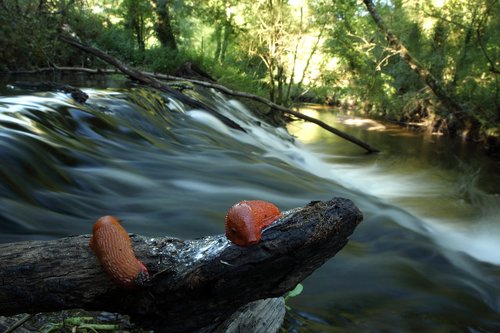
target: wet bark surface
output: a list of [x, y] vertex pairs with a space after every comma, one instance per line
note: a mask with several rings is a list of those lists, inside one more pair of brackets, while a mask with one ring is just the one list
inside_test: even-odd
[[264, 231], [261, 243], [248, 247], [242, 247], [232, 244], [222, 235], [210, 236], [193, 240], [184, 240], [168, 237], [148, 238], [132, 234], [132, 244], [137, 257], [146, 265], [152, 278], [142, 286], [132, 290], [119, 288], [105, 273], [88, 245], [90, 234], [49, 241], [34, 241], [0, 244], [0, 315], [13, 315], [19, 313], [33, 313], [78, 308], [89, 310], [102, 310], [130, 315], [133, 322], [146, 328], [153, 328], [158, 332], [188, 332], [222, 323], [238, 309], [255, 300], [278, 297], [290, 290], [345, 246], [349, 237], [362, 219], [362, 213], [349, 199], [335, 198], [329, 201], [312, 202], [304, 207], [285, 212], [282, 217]]

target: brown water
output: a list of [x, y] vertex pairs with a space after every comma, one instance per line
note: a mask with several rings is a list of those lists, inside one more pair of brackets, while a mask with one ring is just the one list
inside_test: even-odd
[[10, 87], [0, 99], [0, 242], [34, 239], [51, 239], [73, 234], [88, 234], [96, 218], [107, 213], [120, 217], [129, 231], [151, 236], [168, 235], [186, 238], [223, 233], [223, 215], [234, 202], [245, 199], [261, 199], [273, 202], [284, 210], [336, 196], [349, 197], [363, 210], [365, 218], [344, 250], [304, 281], [304, 293], [287, 301], [290, 307], [283, 331], [297, 332], [499, 332], [500, 326], [500, 176], [497, 162], [487, 159], [473, 147], [456, 140], [418, 134], [395, 127], [335, 115], [325, 111], [302, 109], [380, 148], [381, 154], [368, 155], [361, 149], [309, 124], [293, 123], [288, 127], [295, 140], [283, 129], [276, 129], [262, 122], [238, 103], [208, 90], [191, 91], [192, 96], [215, 107], [247, 130], [246, 134], [228, 128], [215, 118], [200, 110], [191, 110], [167, 95], [139, 87], [117, 87], [110, 90], [83, 88], [91, 97], [85, 105], [79, 105], [63, 93], [20, 90]]

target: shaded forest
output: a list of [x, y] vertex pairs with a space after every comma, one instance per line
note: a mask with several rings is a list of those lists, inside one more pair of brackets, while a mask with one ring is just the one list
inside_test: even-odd
[[183, 0], [0, 0], [0, 72], [17, 72], [35, 70], [39, 68], [69, 66], [103, 68], [105, 64], [68, 46], [57, 38], [58, 34], [65, 33], [107, 52], [132, 66], [149, 71], [172, 73], [183, 63], [190, 61], [206, 71], [219, 82], [231, 88], [261, 95], [275, 103], [288, 106], [296, 102], [326, 103], [342, 109], [365, 114], [373, 117], [424, 127], [436, 133], [460, 134], [471, 140], [485, 140], [498, 137], [500, 118], [499, 74], [500, 30], [500, 5], [498, 0], [465, 1], [459, 0], [356, 1], [352, 0], [327, 1], [323, 0], [209, 0], [205, 1]]

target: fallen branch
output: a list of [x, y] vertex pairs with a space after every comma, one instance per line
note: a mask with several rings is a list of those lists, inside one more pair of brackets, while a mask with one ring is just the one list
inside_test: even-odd
[[277, 110], [294, 116], [297, 118], [311, 122], [336, 135], [363, 148], [371, 153], [379, 152], [379, 150], [349, 134], [341, 131], [319, 120], [296, 111], [291, 110], [283, 106], [276, 104], [265, 98], [253, 94], [232, 90], [222, 85], [200, 80], [186, 79], [168, 75], [144, 72], [147, 74], [161, 79], [170, 80], [183, 80], [202, 86], [218, 90], [228, 95], [246, 98], [262, 103], [274, 110]]
[[47, 67], [39, 68], [28, 70], [20, 70], [10, 71], [7, 73], [17, 75], [30, 74], [51, 73], [64, 71], [73, 72], [79, 72], [89, 74], [124, 74], [117, 69], [99, 69], [101, 68], [96, 69], [83, 67], [75, 67], [57, 66], [52, 67]]
[[95, 48], [81, 43], [77, 40], [60, 34], [59, 39], [71, 45], [96, 56], [114, 66], [124, 73], [137, 80], [158, 89], [171, 93], [182, 102], [188, 100], [187, 104], [195, 106], [192, 103], [196, 102], [198, 108], [207, 109], [207, 106], [188, 97], [179, 92], [172, 89], [163, 84], [158, 78], [169, 80], [183, 80], [221, 91], [229, 95], [247, 98], [264, 104], [273, 109], [292, 115], [296, 117], [316, 124], [326, 130], [342, 138], [363, 148], [371, 153], [379, 152], [379, 150], [349, 134], [341, 131], [317, 119], [289, 109], [283, 106], [274, 103], [262, 97], [244, 92], [235, 91], [221, 85], [210, 82], [199, 80], [187, 79], [168, 75], [164, 75], [142, 72], [132, 68], [124, 64], [117, 59]]
[[241, 131], [246, 132], [242, 127], [235, 122], [221, 114], [209, 106], [187, 96], [176, 90], [171, 88], [155, 78], [145, 74], [133, 68], [128, 66], [117, 59], [95, 48], [83, 44], [73, 38], [59, 35], [59, 39], [69, 44], [94, 55], [114, 66], [122, 72], [132, 78], [136, 80], [161, 91], [169, 93], [181, 102], [194, 108], [205, 110], [220, 120], [225, 124], [230, 127]]
[[0, 315], [13, 315], [19, 313], [33, 313], [78, 308], [89, 310], [103, 310], [129, 315], [136, 324], [162, 332], [191, 332], [200, 328], [217, 326], [239, 308], [255, 300], [281, 296], [295, 286], [346, 245], [348, 238], [362, 219], [362, 214], [350, 200], [339, 198], [324, 202], [312, 202], [308, 206], [288, 212], [263, 233], [262, 241], [256, 245], [248, 247], [240, 247], [231, 243], [222, 235], [205, 237], [197, 240], [182, 240], [168, 237], [154, 238], [132, 235], [132, 243], [137, 257], [144, 262], [153, 278], [143, 287], [133, 290], [120, 289], [104, 272], [89, 247], [89, 235], [71, 237], [50, 241], [34, 241], [0, 244]]

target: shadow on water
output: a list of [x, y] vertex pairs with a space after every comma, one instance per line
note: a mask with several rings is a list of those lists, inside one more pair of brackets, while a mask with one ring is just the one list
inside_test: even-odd
[[245, 199], [261, 199], [273, 202], [284, 210], [303, 205], [310, 201], [342, 196], [352, 199], [364, 213], [365, 219], [355, 232], [346, 248], [306, 280], [303, 294], [289, 300], [290, 309], [284, 330], [302, 332], [500, 332], [500, 238], [498, 217], [500, 208], [498, 164], [480, 158], [469, 146], [440, 138], [426, 137], [385, 125], [364, 121], [359, 125], [350, 118], [333, 117], [330, 113], [316, 114], [325, 120], [381, 149], [381, 155], [367, 155], [358, 148], [308, 124], [290, 124], [289, 129], [297, 138], [290, 136], [286, 130], [271, 127], [236, 102], [212, 91], [203, 89], [190, 91], [191, 96], [211, 105], [243, 127], [247, 133], [229, 129], [217, 119], [201, 110], [190, 110], [168, 95], [140, 87], [118, 87], [111, 89], [83, 89], [90, 97], [85, 105], [78, 104], [62, 93], [23, 91], [11, 87], [0, 99], [0, 242], [34, 239], [50, 239], [68, 235], [89, 233], [96, 218], [107, 213], [119, 216], [129, 231], [151, 236], [166, 235], [189, 238], [222, 233], [225, 212], [234, 202]]

